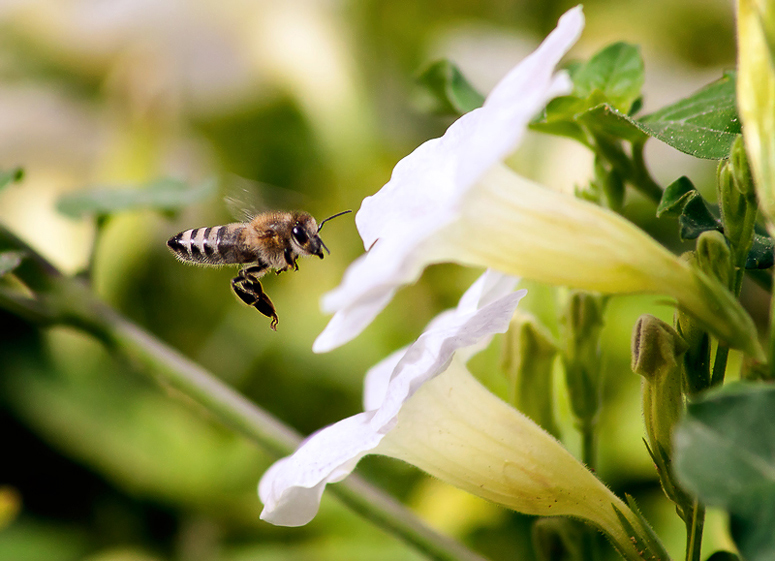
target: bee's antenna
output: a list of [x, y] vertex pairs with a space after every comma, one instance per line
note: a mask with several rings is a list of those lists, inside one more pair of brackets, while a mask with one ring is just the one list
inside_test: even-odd
[[[332, 219], [343, 215], [352, 212], [352, 210], [347, 210], [342, 212], [341, 212], [331, 216], [325, 219], [319, 224], [318, 229], [318, 233], [320, 232], [324, 224], [328, 221], [332, 220]], [[322, 246], [325, 248], [325, 245]], [[328, 251], [327, 247], [326, 250]]]

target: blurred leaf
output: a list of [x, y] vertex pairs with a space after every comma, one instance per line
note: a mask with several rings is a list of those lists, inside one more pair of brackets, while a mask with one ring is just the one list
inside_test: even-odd
[[707, 561], [740, 561], [740, 558], [735, 554], [731, 552], [725, 551], [717, 551], [708, 558]]
[[116, 188], [95, 188], [65, 195], [57, 201], [57, 209], [62, 213], [73, 218], [80, 218], [84, 216], [102, 216], [118, 212], [149, 208], [164, 211], [174, 211], [207, 199], [216, 193], [217, 181], [213, 179], [206, 180], [193, 188], [183, 181], [171, 178], [162, 178], [138, 187]]
[[644, 66], [639, 47], [622, 42], [618, 42], [604, 48], [574, 72], [573, 78], [574, 86], [574, 95], [581, 98], [588, 98], [596, 91], [601, 92], [607, 102], [614, 108], [624, 113], [628, 113], [637, 99], [641, 97], [641, 91], [644, 81]]
[[681, 151], [699, 158], [712, 159], [722, 159], [728, 156], [732, 143], [741, 130], [740, 122], [737, 115], [735, 90], [736, 82], [734, 73], [726, 73], [721, 79], [703, 88], [690, 96], [641, 119], [639, 123], [645, 132]]
[[0, 488], [0, 530], [8, 526], [17, 516], [20, 510], [21, 504], [21, 497], [19, 493], [15, 488], [5, 485]]
[[83, 561], [161, 561], [162, 558], [148, 553], [135, 547], [124, 547], [122, 548], [115, 548], [102, 551], [84, 558]]
[[731, 533], [743, 557], [749, 561], [775, 560], [775, 442], [775, 386], [740, 382], [708, 393], [698, 401], [689, 403], [685, 417], [678, 425], [675, 436], [675, 464], [676, 474], [687, 488], [708, 504], [725, 508], [731, 515]]
[[15, 268], [19, 266], [26, 253], [19, 251], [2, 251], [0, 254], [0, 277], [12, 272]]
[[9, 170], [0, 170], [0, 189], [2, 189], [11, 183], [20, 181], [24, 175], [24, 170], [19, 167]]
[[72, 524], [64, 525], [45, 524], [28, 519], [18, 520], [13, 524], [0, 532], [0, 559], [18, 561], [80, 561], [90, 546], [90, 538], [86, 533], [76, 528]]
[[[259, 504], [253, 493], [254, 479], [262, 460], [261, 454], [244, 439], [198, 415], [160, 393], [117, 375], [96, 374], [82, 366], [73, 380], [62, 379], [68, 376], [51, 364], [44, 375], [35, 368], [21, 369], [6, 376], [5, 392], [16, 413], [35, 432], [69, 457], [85, 464], [118, 486], [140, 496], [151, 497], [175, 504], [185, 504], [212, 511], [225, 510], [234, 519], [251, 520], [258, 514]], [[84, 383], [83, 376], [89, 376], [88, 383]]]
[[461, 115], [479, 107], [484, 103], [485, 97], [476, 90], [465, 78], [456, 65], [447, 60], [441, 60], [434, 63], [420, 74], [417, 81], [431, 97], [435, 112], [450, 114]]
[[348, 536], [349, 539], [330, 536], [324, 539], [310, 540], [300, 544], [281, 544], [255, 543], [224, 547], [219, 558], [222, 561], [296, 561], [303, 560], [326, 561], [358, 560], [379, 561], [420, 561], [427, 560], [428, 556], [395, 541], [382, 540], [377, 537], [369, 540], [365, 540]]
[[688, 177], [682, 176], [666, 187], [664, 191], [656, 212], [656, 216], [660, 217], [663, 215], [673, 217], [679, 217], [683, 211], [686, 204], [696, 191], [695, 187]]

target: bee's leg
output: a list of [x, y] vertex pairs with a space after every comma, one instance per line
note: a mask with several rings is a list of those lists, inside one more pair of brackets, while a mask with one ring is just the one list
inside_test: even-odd
[[231, 282], [232, 288], [236, 295], [246, 304], [256, 309], [262, 314], [271, 319], [270, 328], [275, 331], [279, 320], [274, 306], [268, 295], [264, 292], [261, 284], [258, 280], [254, 281], [237, 275]]
[[297, 271], [299, 270], [296, 260], [292, 257], [290, 249], [286, 248], [284, 251], [284, 255], [287, 266], [287, 271], [291, 268]]
[[250, 266], [240, 270], [238, 279], [240, 278], [256, 282], [268, 271], [268, 267], [265, 263], [259, 262], [259, 264]]

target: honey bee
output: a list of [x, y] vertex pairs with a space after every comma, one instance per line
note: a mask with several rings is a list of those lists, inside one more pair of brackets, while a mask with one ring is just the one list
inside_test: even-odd
[[179, 233], [167, 241], [167, 245], [176, 257], [183, 261], [209, 266], [232, 265], [246, 265], [231, 281], [231, 286], [236, 295], [245, 303], [271, 319], [270, 328], [276, 331], [278, 317], [273, 303], [263, 290], [259, 279], [272, 269], [278, 274], [292, 269], [298, 270], [297, 259], [301, 256], [315, 255], [323, 259], [323, 250], [331, 254], [319, 235], [325, 222], [352, 211], [347, 210], [326, 218], [318, 225], [311, 215], [302, 211], [287, 212], [281, 211], [272, 211], [259, 214], [247, 222], [211, 227], [191, 229]]

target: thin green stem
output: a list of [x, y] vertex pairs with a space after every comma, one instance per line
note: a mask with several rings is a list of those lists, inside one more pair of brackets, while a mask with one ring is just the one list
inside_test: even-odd
[[686, 561], [700, 561], [702, 537], [703, 533], [705, 513], [705, 507], [699, 501], [695, 501], [690, 518], [687, 522], [687, 534]]
[[590, 470], [595, 471], [596, 467], [596, 455], [597, 451], [596, 432], [596, 424], [593, 420], [588, 422], [583, 422], [580, 428], [582, 439], [582, 447], [581, 451], [582, 461]]
[[719, 343], [717, 349], [712, 372], [710, 384], [711, 387], [722, 384], [724, 380], [728, 356], [730, 350], [728, 346]]
[[770, 335], [769, 340], [769, 351], [768, 355], [769, 363], [769, 379], [775, 379], [775, 296], [773, 296], [770, 301], [770, 308], [769, 331]]
[[660, 203], [663, 193], [663, 189], [651, 176], [645, 163], [644, 151], [645, 141], [638, 143], [632, 143], [632, 158], [634, 169], [634, 176], [633, 185], [644, 195], [656, 203]]
[[596, 151], [604, 157], [626, 182], [630, 183], [633, 187], [655, 203], [659, 203], [663, 193], [661, 186], [652, 178], [645, 164], [644, 153], [644, 143], [632, 143], [632, 157], [625, 152], [619, 140], [607, 138], [601, 135], [594, 135]]

